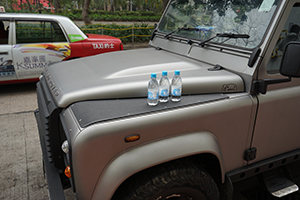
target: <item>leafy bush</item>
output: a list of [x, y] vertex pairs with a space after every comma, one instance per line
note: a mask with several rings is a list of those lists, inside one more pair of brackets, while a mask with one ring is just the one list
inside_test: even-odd
[[[113, 12], [101, 10], [90, 10], [89, 12], [89, 16], [91, 20], [96, 21], [137, 21], [141, 22], [146, 21], [155, 22], [159, 21], [161, 15], [157, 14], [152, 11], [117, 11]], [[82, 20], [81, 13], [82, 15], [82, 10], [80, 9], [74, 9], [70, 10], [66, 9], [59, 10], [54, 14], [60, 15], [62, 15], [68, 17], [72, 20]], [[30, 12], [30, 11], [25, 9], [21, 10], [18, 10], [8, 9], [7, 12], [16, 13], [38, 13], [37, 9]], [[53, 14], [48, 10], [43, 10], [42, 13], [45, 14]]]
[[[114, 24], [97, 24], [84, 26], [80, 27], [84, 33], [102, 34], [117, 37], [121, 39], [124, 44], [132, 42], [132, 38], [136, 42], [144, 43], [149, 41], [149, 39], [154, 27], [149, 27], [147, 23], [136, 24], [129, 26], [123, 25], [119, 25], [112, 23]], [[91, 20], [98, 21], [126, 21], [143, 22], [147, 21], [154, 22], [159, 22], [160, 16], [153, 12], [143, 11], [118, 11], [114, 12], [99, 10], [90, 10], [89, 16]], [[82, 20], [81, 15], [82, 10], [78, 9], [73, 9], [71, 10], [59, 10], [59, 12], [55, 14], [62, 15], [68, 17], [72, 20]], [[7, 10], [7, 12], [29, 13], [29, 10]], [[44, 14], [54, 14], [44, 9], [42, 12]], [[30, 13], [38, 13], [37, 11]], [[132, 36], [132, 32], [134, 32], [134, 36]]]
[[[89, 16], [91, 20], [98, 21], [155, 21], [153, 22], [159, 21], [161, 15], [155, 13], [151, 11], [117, 11], [113, 12], [100, 10], [90, 10], [89, 12]], [[73, 20], [82, 20], [81, 14], [82, 10], [76, 9], [75, 9], [70, 12], [70, 10], [58, 10], [57, 14], [66, 16], [72, 19]]]
[[[149, 26], [145, 23], [138, 24], [136, 23], [130, 26], [122, 25], [118, 25], [114, 23], [112, 24], [97, 24], [89, 25], [81, 27], [81, 28], [84, 33], [101, 34], [108, 35], [120, 38], [121, 39], [123, 44], [130, 43], [131, 43], [133, 38], [134, 42], [143, 43], [148, 42], [151, 34], [154, 28]], [[134, 33], [134, 36], [132, 36], [132, 33]]]

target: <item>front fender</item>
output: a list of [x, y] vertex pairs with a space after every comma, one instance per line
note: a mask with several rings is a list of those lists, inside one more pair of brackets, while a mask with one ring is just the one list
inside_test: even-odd
[[121, 184], [121, 183], [134, 174], [140, 171], [148, 168], [168, 161], [193, 155], [205, 153], [209, 153], [215, 155], [219, 160], [222, 177], [222, 181], [224, 181], [224, 172], [221, 152], [218, 141], [214, 135], [208, 132], [196, 132], [188, 134], [175, 136], [176, 137], [167, 138], [140, 146], [132, 148], [118, 156], [108, 164], [99, 178], [96, 186], [94, 192], [92, 199], [103, 200], [111, 199], [114, 193]]

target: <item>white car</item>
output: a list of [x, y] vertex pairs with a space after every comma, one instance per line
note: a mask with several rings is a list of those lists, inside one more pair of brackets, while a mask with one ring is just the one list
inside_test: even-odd
[[123, 50], [123, 46], [121, 40], [111, 36], [91, 34], [84, 34], [69, 18], [55, 15], [30, 14], [0, 13], [0, 84], [8, 84], [12, 83], [37, 81], [45, 66], [49, 65], [50, 63], [60, 61], [89, 56], [107, 52]]

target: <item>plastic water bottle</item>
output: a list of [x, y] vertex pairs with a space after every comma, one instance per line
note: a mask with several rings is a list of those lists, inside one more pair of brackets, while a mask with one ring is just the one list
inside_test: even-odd
[[169, 100], [170, 83], [168, 78], [167, 75], [167, 71], [163, 71], [162, 74], [162, 76], [159, 82], [159, 101], [162, 102], [168, 102]]
[[181, 71], [177, 70], [176, 69], [175, 74], [171, 82], [171, 100], [174, 102], [179, 102], [181, 100], [182, 86], [182, 81], [180, 76], [180, 72]]
[[151, 78], [148, 84], [148, 100], [147, 98], [148, 105], [152, 106], [156, 106], [158, 103], [158, 99], [159, 101], [158, 96], [159, 88], [158, 81], [156, 79], [157, 76], [156, 73], [152, 73], [151, 76]]

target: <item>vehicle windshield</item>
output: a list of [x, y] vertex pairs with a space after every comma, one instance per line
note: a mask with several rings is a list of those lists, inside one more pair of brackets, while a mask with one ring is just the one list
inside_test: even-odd
[[226, 44], [247, 48], [253, 48], [259, 45], [269, 24], [273, 14], [280, 0], [228, 0], [224, 1], [218, 0], [171, 0], [170, 4], [158, 27], [158, 31], [168, 34], [168, 38], [172, 37], [173, 35], [186, 37], [186, 38], [199, 40], [199, 42], [206, 40], [220, 34], [228, 33], [235, 34], [242, 34], [249, 35], [249, 38], [221, 37], [216, 37], [209, 41], [210, 42]]

